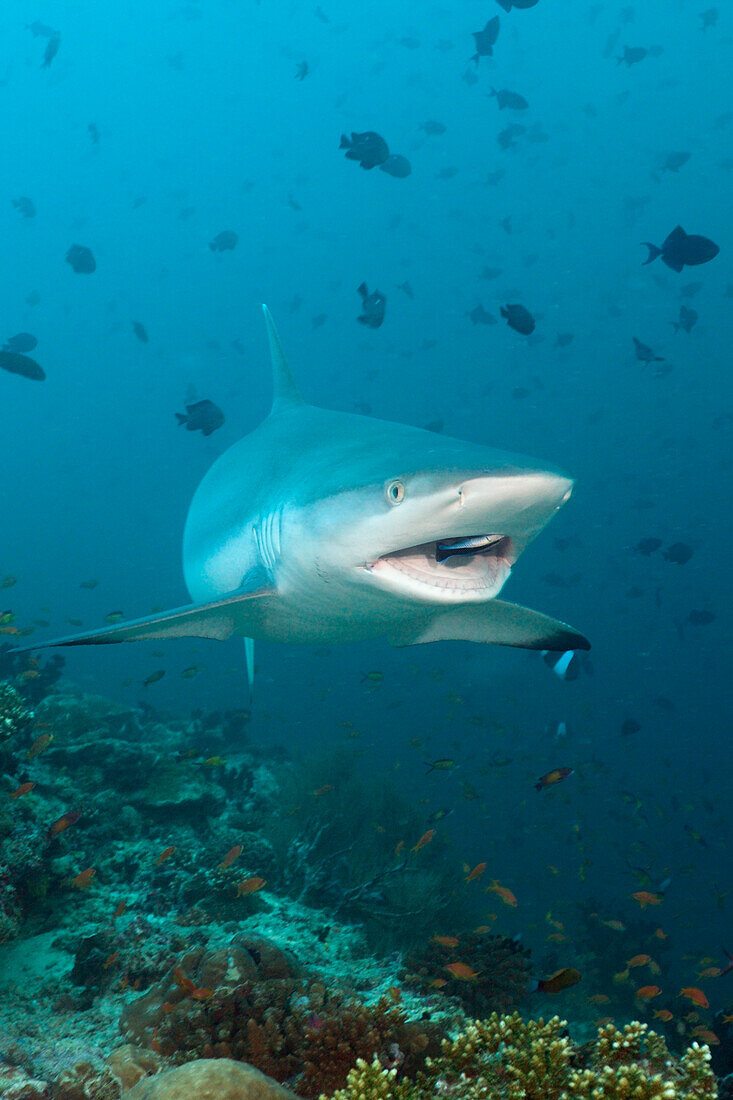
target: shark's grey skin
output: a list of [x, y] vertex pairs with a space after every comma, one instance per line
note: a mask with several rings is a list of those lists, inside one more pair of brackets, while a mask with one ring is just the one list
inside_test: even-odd
[[399, 646], [445, 639], [460, 639], [547, 650], [588, 649], [589, 641], [570, 627], [542, 614], [496, 599], [516, 559], [570, 495], [573, 482], [560, 472], [537, 466], [526, 459], [404, 425], [317, 408], [303, 402], [291, 377], [270, 312], [263, 306], [272, 356], [274, 391], [272, 412], [257, 429], [224, 452], [204, 477], [193, 498], [186, 521], [183, 544], [183, 571], [193, 605], [96, 631], [58, 639], [44, 645], [98, 644], [178, 636], [226, 638], [233, 634], [289, 642], [343, 642], [382, 636]]

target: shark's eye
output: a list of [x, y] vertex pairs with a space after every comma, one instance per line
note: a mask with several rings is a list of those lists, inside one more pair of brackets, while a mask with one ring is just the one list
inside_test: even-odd
[[399, 480], [394, 480], [387, 484], [385, 491], [388, 503], [392, 505], [396, 505], [401, 503], [405, 496], [405, 485]]

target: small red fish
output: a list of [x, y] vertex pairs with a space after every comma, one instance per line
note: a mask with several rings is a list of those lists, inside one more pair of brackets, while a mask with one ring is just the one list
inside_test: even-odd
[[58, 835], [77, 822], [81, 816], [81, 812], [77, 810], [72, 810], [65, 813], [50, 826], [46, 837], [50, 839]]
[[95, 869], [91, 867], [79, 873], [72, 881], [71, 885], [76, 888], [82, 890], [88, 889], [96, 873]]
[[258, 876], [253, 876], [239, 883], [237, 887], [237, 892], [238, 896], [243, 897], [260, 890], [266, 885], [266, 880]]
[[636, 996], [640, 999], [645, 1001], [650, 1000], [660, 995], [662, 991], [658, 985], [646, 985], [636, 990]]
[[450, 973], [456, 980], [474, 982], [478, 980], [479, 973], [466, 963], [460, 962], [453, 962], [443, 968]]
[[486, 892], [490, 891], [496, 893], [498, 897], [502, 900], [505, 905], [512, 907], [517, 907], [518, 903], [517, 898], [509, 888], [500, 885], [498, 880], [494, 880], [491, 886], [486, 888]]
[[487, 862], [481, 862], [474, 867], [466, 877], [466, 884], [482, 876], [487, 867]]
[[426, 832], [422, 836], [411, 850], [414, 854], [431, 842], [435, 834], [435, 829], [431, 829]]
[[112, 919], [113, 923], [117, 919], [124, 914], [127, 908], [127, 900], [122, 900], [118, 905], [113, 915]]
[[540, 777], [535, 784], [535, 789], [539, 791], [547, 787], [555, 784], [565, 779], [574, 774], [574, 769], [567, 767], [560, 767], [553, 770]]
[[156, 860], [156, 865], [161, 865], [167, 860], [174, 854], [176, 850], [176, 846], [168, 846], [159, 855]]
[[687, 998], [695, 1005], [704, 1009], [709, 1009], [709, 1002], [704, 992], [698, 988], [694, 987], [685, 987], [681, 990], [679, 995]]
[[7, 797], [13, 799], [17, 799], [29, 793], [36, 785], [34, 782], [25, 782]]
[[576, 984], [581, 981], [581, 975], [579, 971], [573, 968], [566, 967], [559, 970], [554, 973], [547, 978], [538, 980], [537, 985], [537, 990], [549, 994], [557, 993]]
[[180, 989], [185, 993], [190, 996], [195, 992], [196, 988], [195, 984], [185, 973], [180, 967], [176, 967], [173, 972], [173, 976], [174, 980]]
[[436, 935], [432, 937], [432, 942], [448, 948], [454, 948], [458, 946], [459, 942], [458, 938], [453, 936], [446, 936]]
[[633, 899], [637, 901], [641, 908], [643, 910], [650, 906], [655, 906], [661, 904], [664, 896], [644, 890], [635, 892], [631, 895]]
[[226, 870], [240, 856], [243, 849], [242, 845], [236, 845], [229, 850], [222, 861], [219, 865], [220, 870]]
[[53, 740], [53, 733], [43, 733], [35, 740], [28, 752], [28, 759], [31, 760], [38, 756], [45, 751]]

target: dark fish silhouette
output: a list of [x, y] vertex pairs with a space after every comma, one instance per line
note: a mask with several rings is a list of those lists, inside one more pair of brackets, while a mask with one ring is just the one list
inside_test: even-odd
[[345, 134], [341, 135], [339, 148], [346, 150], [345, 157], [358, 162], [366, 170], [382, 165], [390, 155], [387, 143], [378, 133], [369, 131], [361, 133], [352, 132], [350, 138]]
[[471, 32], [475, 42], [476, 53], [470, 58], [478, 65], [480, 57], [492, 56], [493, 50], [493, 46], [497, 40], [500, 28], [500, 19], [497, 15], [488, 21], [483, 30], [476, 32]]
[[25, 354], [31, 351], [37, 346], [38, 342], [37, 338], [33, 335], [26, 332], [22, 332], [8, 338], [1, 350], [9, 352], [21, 353]]
[[705, 31], [708, 27], [712, 27], [716, 26], [718, 17], [718, 8], [711, 8], [699, 14], [701, 21], [700, 30]]
[[662, 544], [662, 540], [654, 537], [648, 537], [639, 541], [634, 548], [634, 552], [647, 556], [650, 555], [660, 548]]
[[429, 135], [443, 135], [446, 131], [446, 127], [440, 122], [433, 120], [428, 120], [419, 128], [423, 130]]
[[238, 236], [236, 232], [232, 230], [225, 230], [218, 233], [209, 244], [210, 250], [214, 252], [221, 252], [234, 249], [238, 241]]
[[61, 36], [56, 32], [53, 37], [49, 37], [44, 54], [44, 57], [41, 68], [48, 68], [57, 54], [60, 46]]
[[46, 375], [42, 367], [34, 360], [24, 355], [15, 352], [7, 351], [0, 351], [0, 368], [12, 373], [17, 374], [29, 379], [41, 381], [45, 379]]
[[483, 305], [479, 304], [466, 314], [471, 320], [474, 325], [479, 324], [490, 325], [498, 323], [496, 317], [484, 309]]
[[676, 334], [681, 329], [689, 333], [695, 325], [698, 319], [698, 312], [683, 305], [680, 307], [679, 320], [671, 323]]
[[362, 324], [375, 329], [379, 328], [383, 324], [386, 307], [386, 297], [377, 290], [369, 294], [366, 283], [362, 283], [357, 289], [362, 299], [362, 314], [356, 319]]
[[175, 417], [179, 425], [185, 425], [188, 431], [201, 431], [204, 436], [208, 436], [224, 423], [225, 418], [221, 409], [209, 400], [204, 400], [185, 406], [186, 414], [174, 413]]
[[487, 96], [496, 98], [500, 110], [506, 109], [515, 110], [526, 110], [529, 106], [528, 102], [521, 94], [505, 89], [496, 90], [493, 86]]
[[681, 167], [690, 159], [691, 154], [687, 152], [673, 152], [668, 154], [662, 167], [661, 171], [678, 172]]
[[678, 564], [685, 564], [692, 558], [694, 551], [690, 546], [681, 542], [677, 542], [662, 552], [662, 557], [667, 561]]
[[649, 51], [643, 47], [631, 47], [625, 46], [623, 55], [616, 58], [618, 64], [625, 62], [628, 67], [643, 60], [648, 55]]
[[664, 358], [656, 356], [651, 348], [634, 337], [633, 340], [635, 348], [636, 359], [647, 364], [653, 362], [664, 361]]
[[556, 348], [564, 348], [570, 345], [574, 337], [574, 333], [559, 333], [556, 338], [555, 345]]
[[13, 199], [12, 203], [21, 215], [27, 218], [35, 217], [36, 213], [36, 209], [34, 204], [30, 198], [26, 197], [20, 197], [17, 199]]
[[500, 308], [501, 316], [507, 320], [508, 326], [517, 332], [523, 335], [529, 335], [535, 330], [535, 320], [529, 311], [522, 304], [509, 304]]
[[80, 246], [75, 244], [71, 246], [67, 252], [65, 259], [76, 273], [88, 274], [93, 273], [96, 269], [96, 262], [90, 249], [85, 246]]
[[529, 9], [535, 6], [538, 2], [538, 0], [496, 0], [505, 12], [510, 12], [512, 9], [523, 10]]
[[384, 162], [379, 165], [380, 169], [385, 172], [396, 178], [405, 178], [411, 174], [411, 165], [407, 158], [398, 154], [391, 154]]
[[705, 609], [692, 609], [687, 616], [687, 621], [692, 625], [708, 625], [713, 622], [716, 618], [715, 614]]
[[296, 68], [295, 79], [301, 81], [305, 79], [309, 72], [309, 67], [307, 61], [302, 61], [297, 64]]
[[648, 242], [642, 242], [649, 251], [647, 259], [643, 262], [643, 266], [652, 262], [657, 258], [661, 256], [663, 262], [674, 271], [681, 272], [684, 266], [694, 266], [709, 262], [719, 254], [719, 247], [710, 239], [697, 235], [688, 235], [681, 226], [677, 226], [664, 241], [662, 246], [658, 247]]
[[132, 323], [133, 331], [136, 337], [143, 343], [149, 343], [149, 338], [147, 332], [144, 326], [141, 322], [136, 321]]

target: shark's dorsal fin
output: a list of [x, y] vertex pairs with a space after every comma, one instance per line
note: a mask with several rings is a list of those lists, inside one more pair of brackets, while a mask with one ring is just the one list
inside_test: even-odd
[[280, 412], [290, 407], [301, 406], [304, 402], [298, 390], [285, 357], [279, 336], [271, 314], [267, 306], [263, 304], [263, 312], [267, 329], [271, 358], [273, 386], [273, 393], [272, 412]]

